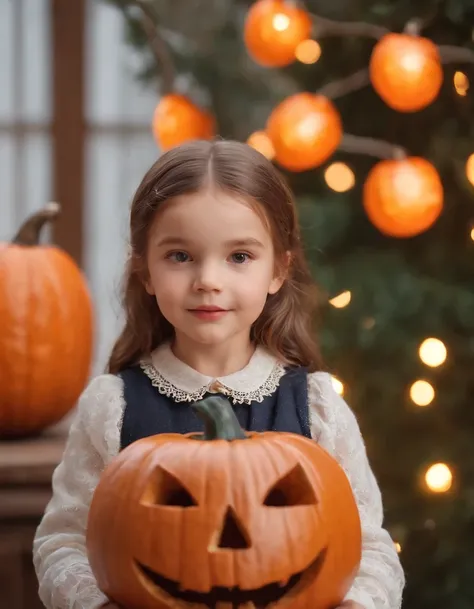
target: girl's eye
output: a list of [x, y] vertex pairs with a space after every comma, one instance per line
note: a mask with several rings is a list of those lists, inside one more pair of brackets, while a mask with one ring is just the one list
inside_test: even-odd
[[182, 251], [175, 251], [177, 252], [172, 252], [168, 254], [167, 254], [166, 258], [179, 263], [187, 262], [189, 259], [189, 257], [187, 253]]
[[242, 252], [238, 252], [231, 255], [232, 262], [239, 264], [242, 264], [246, 262], [250, 259], [250, 255], [246, 253]]

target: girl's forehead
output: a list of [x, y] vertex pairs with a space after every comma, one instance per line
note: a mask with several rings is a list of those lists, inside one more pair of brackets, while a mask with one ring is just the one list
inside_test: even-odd
[[227, 193], [206, 190], [201, 192], [180, 196], [166, 203], [164, 207], [157, 215], [152, 231], [156, 237], [166, 234], [177, 232], [179, 236], [192, 236], [198, 234], [208, 234], [217, 240], [221, 236], [227, 239], [230, 235], [244, 232], [246, 236], [263, 237], [269, 238], [268, 224], [262, 208], [256, 201], [249, 201]]

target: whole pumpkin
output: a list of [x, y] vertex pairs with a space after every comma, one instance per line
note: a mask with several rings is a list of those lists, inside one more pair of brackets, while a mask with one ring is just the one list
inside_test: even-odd
[[91, 366], [93, 335], [92, 306], [87, 287], [81, 272], [70, 256], [57, 247], [39, 244], [39, 236], [42, 227], [59, 215], [59, 205], [51, 202], [44, 209], [33, 215], [25, 222], [11, 243], [0, 243], [0, 436], [18, 436], [34, 434], [60, 420], [75, 404], [87, 381]]
[[162, 434], [137, 441], [121, 452], [106, 468], [95, 491], [88, 516], [87, 545], [90, 564], [100, 587], [108, 597], [128, 609], [190, 609], [196, 605], [226, 607], [309, 609], [331, 609], [339, 604], [349, 589], [358, 570], [361, 556], [361, 531], [358, 511], [349, 482], [339, 464], [312, 440], [295, 434], [243, 432], [229, 402], [220, 396], [213, 396], [196, 403], [194, 407], [205, 421], [205, 434]]

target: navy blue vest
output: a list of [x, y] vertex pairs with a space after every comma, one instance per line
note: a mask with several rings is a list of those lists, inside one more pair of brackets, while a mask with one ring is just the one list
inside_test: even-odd
[[[203, 423], [189, 406], [189, 402], [176, 402], [171, 398], [160, 394], [149, 378], [138, 365], [119, 372], [124, 384], [125, 409], [121, 431], [121, 449], [142, 438], [161, 433], [194, 433], [203, 431]], [[259, 432], [268, 431], [291, 432], [311, 438], [307, 390], [307, 371], [303, 368], [290, 369], [281, 379], [277, 390], [270, 396], [265, 397], [263, 401], [249, 404], [235, 404], [234, 409], [241, 426], [246, 430]]]

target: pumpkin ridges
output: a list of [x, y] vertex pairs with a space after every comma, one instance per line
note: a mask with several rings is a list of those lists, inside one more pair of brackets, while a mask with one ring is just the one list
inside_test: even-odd
[[[8, 427], [11, 419], [14, 428], [16, 427], [17, 415], [15, 407], [18, 402], [14, 399], [18, 389], [18, 384], [22, 385], [28, 371], [26, 365], [17, 366], [17, 363], [25, 349], [23, 342], [25, 331], [21, 320], [25, 317], [25, 304], [28, 287], [22, 276], [17, 270], [20, 263], [21, 251], [20, 247], [14, 246], [2, 251], [0, 270], [0, 314], [2, 321], [2, 330], [0, 336], [0, 385], [2, 389], [0, 408], [0, 432], [4, 427]], [[15, 302], [11, 301], [13, 293], [15, 297]]]
[[[345, 572], [347, 584], [344, 594], [346, 594], [360, 562], [362, 542], [361, 533], [361, 523], [358, 509], [347, 474], [337, 464], [334, 459], [325, 449], [315, 444], [320, 452], [320, 458], [326, 461], [326, 467], [320, 467], [319, 471], [324, 473], [327, 478], [330, 472], [337, 480], [330, 481], [322, 479], [320, 483], [321, 488], [325, 487], [324, 500], [334, 508], [324, 511], [327, 521], [324, 526], [329, 530], [333, 530], [337, 527], [344, 527], [344, 533], [331, 540], [328, 549], [326, 559], [321, 572], [321, 580], [326, 582], [324, 590], [319, 589], [317, 582], [313, 592], [321, 601], [321, 606], [333, 606], [338, 604], [341, 590], [336, 585], [330, 586], [329, 581], [340, 578], [341, 570]], [[311, 460], [306, 450], [307, 439], [301, 436], [286, 434], [285, 439], [298, 448], [303, 459]], [[278, 444], [282, 442], [282, 438], [276, 440]], [[352, 504], [350, 510], [348, 503]], [[327, 594], [327, 598], [322, 596]]]
[[[294, 566], [294, 571], [300, 571], [308, 567], [325, 544], [325, 540], [319, 539], [311, 539], [311, 535], [314, 530], [309, 523], [305, 524], [303, 533], [306, 552], [306, 557], [301, 550], [295, 555], [293, 555], [291, 561]], [[319, 512], [315, 513], [312, 509], [305, 506], [293, 507], [290, 511], [285, 513], [286, 519], [286, 527], [288, 539], [288, 547], [291, 549], [292, 544], [291, 527], [294, 526], [291, 520], [298, 517], [296, 511], [300, 511], [300, 517], [312, 520], [313, 528], [320, 524], [314, 519], [320, 517]], [[279, 449], [283, 464], [285, 466], [285, 452], [290, 448], [295, 460], [295, 464], [301, 463], [305, 456], [303, 453], [293, 448], [291, 441], [285, 442], [293, 437], [293, 434], [285, 434], [284, 439], [281, 434], [271, 432], [272, 449], [274, 443]], [[315, 472], [312, 464], [305, 461], [303, 468], [305, 473], [312, 482], [316, 490], [316, 494], [319, 494], [321, 485], [315, 483]], [[302, 443], [306, 448], [308, 444], [308, 439], [301, 436], [296, 436], [304, 441]], [[281, 479], [287, 474], [284, 467], [279, 473], [279, 478]], [[310, 444], [314, 441], [309, 440]]]
[[[32, 251], [28, 257], [33, 267], [33, 273], [38, 262], [47, 271], [38, 285], [43, 292], [38, 299], [39, 303], [48, 300], [49, 323], [41, 328], [34, 324], [30, 331], [33, 340], [41, 349], [42, 345], [49, 345], [49, 354], [43, 358], [39, 353], [32, 359], [30, 379], [35, 398], [31, 404], [31, 412], [39, 412], [44, 421], [47, 415], [50, 422], [55, 422], [73, 407], [88, 377], [92, 350], [92, 314], [90, 309], [78, 310], [79, 305], [89, 298], [87, 291], [81, 289], [80, 274], [78, 270], [69, 258], [56, 248], [39, 249], [35, 252]], [[83, 329], [76, 321], [80, 319], [88, 322]], [[79, 294], [74, 290], [73, 285], [79, 285]], [[37, 335], [42, 329], [45, 334]], [[38, 420], [38, 426], [42, 426], [42, 422]], [[53, 324], [53, 333], [49, 324]], [[33, 312], [37, 308], [32, 306]]]

